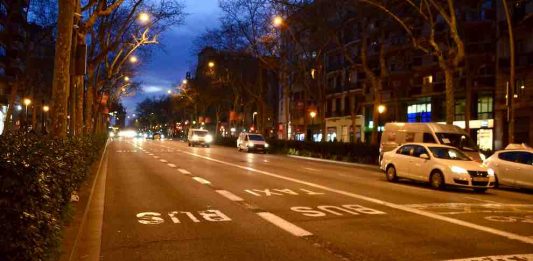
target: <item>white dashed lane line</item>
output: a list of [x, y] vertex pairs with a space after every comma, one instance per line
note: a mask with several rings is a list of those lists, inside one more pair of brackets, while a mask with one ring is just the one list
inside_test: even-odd
[[205, 185], [210, 184], [211, 184], [211, 182], [207, 180], [200, 177], [193, 177], [194, 180], [200, 183]]
[[223, 196], [232, 201], [244, 201], [243, 199], [236, 195], [226, 190], [216, 190], [216, 192]]
[[183, 174], [192, 174], [190, 172], [184, 169], [178, 169], [179, 172]]
[[284, 219], [269, 212], [260, 212], [258, 213], [257, 213], [260, 217], [271, 223], [297, 237], [312, 236], [313, 234], [305, 229], [301, 228], [294, 224], [289, 222]]
[[168, 163], [168, 161], [164, 159], [160, 159], [160, 162], [164, 163]]
[[172, 168], [176, 168], [177, 166], [175, 164], [169, 163], [167, 165]]

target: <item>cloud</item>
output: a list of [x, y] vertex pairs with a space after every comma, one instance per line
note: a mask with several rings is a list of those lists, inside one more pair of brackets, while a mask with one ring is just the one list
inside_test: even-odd
[[151, 94], [159, 92], [162, 92], [164, 89], [164, 87], [152, 85], [146, 85], [141, 87], [144, 93]]

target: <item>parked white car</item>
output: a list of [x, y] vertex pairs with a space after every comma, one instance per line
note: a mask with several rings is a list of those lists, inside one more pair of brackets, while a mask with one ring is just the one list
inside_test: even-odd
[[403, 178], [421, 181], [430, 183], [433, 188], [441, 189], [447, 186], [452, 186], [472, 188], [477, 192], [483, 192], [494, 186], [495, 182], [494, 170], [488, 168], [482, 164], [473, 160], [458, 149], [450, 146], [431, 143], [407, 143], [389, 152], [385, 152], [380, 166], [383, 171], [385, 171], [387, 180], [394, 182], [399, 178]]
[[533, 149], [524, 145], [518, 145], [512, 144], [504, 150], [498, 151], [496, 152], [485, 161], [485, 165], [490, 168], [494, 169], [496, 177], [496, 185], [501, 185], [522, 188], [533, 189]]
[[248, 152], [251, 151], [261, 151], [266, 153], [269, 147], [269, 145], [261, 134], [249, 133], [244, 132], [239, 135], [239, 136], [237, 140], [237, 147], [239, 151], [243, 150]]

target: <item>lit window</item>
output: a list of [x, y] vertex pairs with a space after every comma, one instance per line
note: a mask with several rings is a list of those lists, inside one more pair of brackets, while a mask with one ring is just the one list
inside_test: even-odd
[[490, 119], [492, 118], [493, 108], [493, 97], [489, 96], [483, 96], [478, 98], [477, 109], [478, 119]]

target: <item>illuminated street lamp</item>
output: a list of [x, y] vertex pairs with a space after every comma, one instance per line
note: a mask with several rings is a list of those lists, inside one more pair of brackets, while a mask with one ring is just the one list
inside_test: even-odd
[[282, 17], [278, 15], [273, 18], [272, 22], [275, 28], [276, 27], [281, 27], [283, 25], [284, 21], [284, 19]]
[[[311, 134], [312, 132], [311, 136], [313, 136], [313, 130], [314, 122], [314, 118], [315, 118], [317, 114], [316, 111], [311, 111], [309, 114], [311, 118]], [[311, 138], [312, 140], [312, 137]]]
[[187, 78], [186, 80], [185, 78], [182, 82], [183, 84], [187, 84], [188, 82]]
[[146, 23], [150, 22], [150, 16], [149, 14], [145, 12], [141, 12], [138, 17], [138, 22], [139, 20], [142, 24], [146, 24]]
[[25, 120], [27, 123], [28, 113], [28, 107], [31, 103], [31, 100], [29, 98], [25, 98], [23, 101], [23, 103], [25, 106]]
[[124, 81], [129, 82], [130, 80], [131, 79], [127, 76], [125, 76], [124, 79]]
[[380, 105], [379, 104], [378, 109], [379, 114], [381, 114], [385, 112], [386, 110], [386, 106], [384, 105]]
[[173, 92], [171, 90], [167, 90], [167, 93], [170, 94]]
[[208, 66], [209, 68], [213, 68], [215, 65], [216, 64], [212, 61], [210, 61], [209, 63], [208, 61]]
[[48, 120], [47, 114], [50, 109], [51, 108], [47, 105], [43, 105], [42, 109], [43, 113], [41, 115], [42, 129], [43, 133], [46, 133], [46, 124], [47, 118]]
[[131, 56], [129, 59], [130, 62], [133, 63], [137, 63], [138, 62], [138, 58], [135, 56]]
[[376, 124], [377, 124], [378, 132], [379, 130], [381, 114], [383, 114], [386, 110], [386, 106], [384, 105], [379, 105], [377, 109], [378, 109], [378, 114], [379, 112], [378, 116]]

